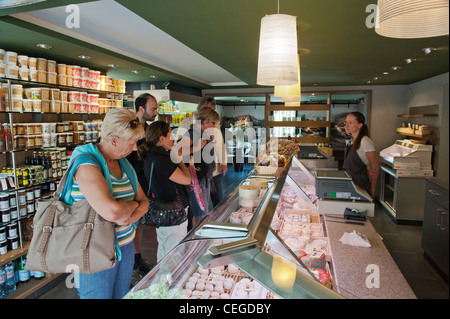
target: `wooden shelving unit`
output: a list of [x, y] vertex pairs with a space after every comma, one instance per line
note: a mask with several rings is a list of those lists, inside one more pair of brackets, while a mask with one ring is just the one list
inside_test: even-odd
[[415, 118], [432, 117], [437, 117], [440, 115], [438, 114], [431, 113], [427, 114], [401, 114], [397, 115], [397, 117], [408, 118]]
[[[308, 127], [317, 128], [327, 128], [327, 137], [291, 137], [299, 143], [321, 143], [330, 144], [331, 118], [331, 92], [326, 92], [328, 95], [328, 100], [327, 104], [304, 104], [300, 106], [292, 107], [294, 106], [274, 105], [270, 104], [270, 96], [266, 95], [265, 121], [266, 131], [266, 136], [270, 136], [269, 127], [291, 127], [304, 128]], [[326, 111], [327, 115], [328, 121], [270, 121], [269, 117], [271, 111], [295, 111], [299, 112], [306, 111]], [[322, 92], [314, 92], [318, 94]]]

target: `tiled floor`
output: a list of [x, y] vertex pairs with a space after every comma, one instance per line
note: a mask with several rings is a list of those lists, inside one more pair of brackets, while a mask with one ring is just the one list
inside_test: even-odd
[[[423, 251], [421, 247], [421, 237], [422, 229], [420, 226], [400, 225], [396, 225], [384, 212], [377, 204], [375, 215], [371, 220], [374, 227], [383, 239], [386, 246], [414, 292], [419, 299], [449, 299], [449, 285], [423, 256]], [[153, 264], [156, 260], [156, 252], [157, 246], [155, 232], [152, 227], [144, 227], [144, 231], [142, 239], [143, 244], [141, 250], [143, 257]], [[36, 298], [49, 299], [73, 299], [78, 298], [75, 289], [67, 289], [63, 279], [58, 285]], [[251, 169], [251, 165], [245, 165], [243, 172], [235, 172], [232, 166], [230, 166], [224, 180], [224, 193], [227, 194], [232, 191], [249, 172]]]

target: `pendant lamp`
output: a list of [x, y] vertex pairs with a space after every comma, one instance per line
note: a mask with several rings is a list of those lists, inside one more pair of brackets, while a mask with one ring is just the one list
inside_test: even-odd
[[281, 85], [290, 85], [298, 83], [298, 62], [297, 53], [298, 49], [297, 44], [297, 25], [295, 16], [284, 14], [267, 15], [261, 19], [261, 25], [259, 51], [258, 61], [257, 80], [258, 85], [276, 86]]
[[378, 0], [377, 24], [374, 30], [380, 35], [393, 38], [424, 38], [449, 35], [449, 0]]
[[299, 79], [298, 83], [292, 85], [276, 86], [274, 88], [274, 96], [281, 97], [282, 101], [285, 102], [285, 106], [300, 106], [301, 98], [301, 86], [300, 63], [300, 56], [298, 53], [297, 58], [297, 74]]

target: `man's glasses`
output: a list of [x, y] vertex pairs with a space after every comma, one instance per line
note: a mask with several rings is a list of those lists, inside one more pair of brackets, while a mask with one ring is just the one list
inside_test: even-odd
[[134, 129], [138, 127], [139, 125], [139, 121], [136, 119], [132, 119], [134, 120], [131, 120], [127, 126], [127, 128], [131, 128]]

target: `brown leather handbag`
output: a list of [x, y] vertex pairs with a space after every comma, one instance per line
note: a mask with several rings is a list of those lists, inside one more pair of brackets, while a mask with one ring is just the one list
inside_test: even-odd
[[[80, 273], [89, 274], [113, 268], [116, 263], [115, 238], [114, 224], [99, 216], [85, 199], [76, 202], [71, 206], [60, 200], [60, 195], [64, 189], [71, 166], [69, 166], [61, 180], [57, 189], [52, 198], [39, 200], [37, 211], [33, 220], [33, 234], [27, 256], [26, 269], [42, 271], [49, 273], [67, 273], [75, 270]], [[101, 167], [97, 162], [99, 168]]]

